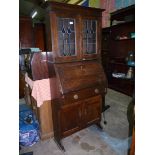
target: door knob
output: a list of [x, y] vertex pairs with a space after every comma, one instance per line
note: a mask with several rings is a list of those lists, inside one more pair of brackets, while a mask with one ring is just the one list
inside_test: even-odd
[[78, 99], [78, 95], [76, 93], [73, 97], [74, 99]]
[[95, 92], [95, 93], [99, 93], [99, 91], [96, 87]]

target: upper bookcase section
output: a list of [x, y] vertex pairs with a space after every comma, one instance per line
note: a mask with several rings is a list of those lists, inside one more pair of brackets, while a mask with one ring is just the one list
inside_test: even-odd
[[100, 57], [99, 55], [101, 50], [101, 29], [102, 13], [103, 9], [92, 8], [75, 5], [59, 3], [55, 2], [47, 2], [43, 5], [46, 10], [46, 34], [47, 46], [48, 50], [49, 50], [53, 52], [53, 57], [55, 62], [65, 62], [78, 61], [96, 59]]

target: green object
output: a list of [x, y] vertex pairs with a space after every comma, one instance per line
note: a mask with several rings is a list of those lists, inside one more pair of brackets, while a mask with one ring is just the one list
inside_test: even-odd
[[135, 32], [131, 32], [130, 35], [131, 38], [135, 38]]

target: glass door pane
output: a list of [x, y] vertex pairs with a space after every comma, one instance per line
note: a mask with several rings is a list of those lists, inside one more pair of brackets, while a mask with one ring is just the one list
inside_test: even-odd
[[95, 20], [83, 20], [83, 39], [82, 37], [83, 43], [83, 50], [84, 54], [93, 54], [97, 53], [96, 50], [97, 52], [96, 47], [96, 39], [97, 41], [96, 37], [97, 39], [96, 33], [97, 35], [96, 31], [97, 33], [97, 21]]
[[60, 56], [74, 56], [76, 55], [75, 44], [75, 19], [69, 18], [60, 18], [59, 16], [58, 21], [58, 45]]

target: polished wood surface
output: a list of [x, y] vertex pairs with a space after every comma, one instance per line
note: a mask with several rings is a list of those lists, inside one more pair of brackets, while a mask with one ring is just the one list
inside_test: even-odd
[[[75, 5], [57, 3], [55, 2], [47, 2], [46, 4], [45, 2], [45, 7], [48, 13], [47, 12], [46, 19], [46, 31], [47, 49], [48, 51], [52, 51], [54, 52], [53, 57], [55, 62], [68, 62], [86, 60], [97, 59], [101, 57], [99, 55], [101, 51], [101, 25], [102, 11], [105, 11], [101, 9], [91, 8], [83, 7]], [[58, 18], [71, 18], [75, 20], [75, 29], [76, 33], [75, 37], [76, 43], [75, 53], [77, 53], [73, 56], [60, 56], [59, 50], [58, 36], [59, 32], [58, 31]], [[96, 38], [97, 42], [96, 53], [94, 54], [85, 54], [82, 47], [83, 47], [83, 41], [82, 43], [83, 36], [82, 31], [83, 33], [83, 28], [82, 24], [84, 20], [95, 20], [97, 23], [97, 29]]]
[[[49, 73], [48, 66], [46, 62], [46, 52], [42, 53], [44, 52], [40, 52], [38, 53], [34, 53], [33, 52], [32, 57], [30, 61], [31, 69], [30, 75], [33, 81], [34, 80], [38, 80], [45, 79], [49, 78]], [[45, 60], [44, 62], [44, 58], [45, 56]]]
[[[52, 2], [46, 2], [45, 7], [47, 12], [46, 17], [46, 37], [48, 50], [52, 50], [52, 60], [48, 59], [48, 65], [53, 64], [58, 88], [59, 96], [52, 101], [52, 114], [53, 120], [54, 138], [56, 142], [63, 151], [65, 149], [61, 143], [61, 139], [74, 133], [92, 124], [96, 124], [100, 127], [99, 123], [101, 119], [102, 105], [102, 100], [105, 94], [107, 85], [106, 77], [102, 66], [100, 62], [101, 44], [101, 25], [102, 9], [89, 8], [85, 7], [71, 5], [67, 4], [63, 4]], [[86, 40], [87, 36], [84, 37], [84, 32], [88, 27], [89, 23], [95, 23], [94, 26], [95, 27], [93, 31], [88, 29], [87, 32], [91, 33], [93, 32], [95, 37], [89, 42], [85, 42], [82, 40]], [[71, 40], [74, 45], [74, 36], [75, 36], [75, 51], [73, 50], [71, 54], [69, 46], [68, 51], [63, 47], [69, 44], [68, 33], [72, 33], [73, 29], [75, 34], [72, 36]], [[67, 26], [62, 24], [62, 25], [58, 23], [67, 23], [66, 19], [70, 21]], [[86, 48], [91, 46], [91, 42], [94, 45], [92, 49]], [[69, 26], [70, 27], [70, 24], [73, 25], [70, 32]], [[64, 35], [68, 36], [63, 42]], [[84, 24], [87, 25], [85, 30]], [[52, 67], [48, 67], [49, 70]]]
[[51, 136], [52, 138], [54, 134], [53, 131], [53, 120], [52, 115], [51, 102], [52, 102], [50, 99], [49, 101], [45, 101], [41, 106], [42, 107], [37, 108], [39, 109], [39, 117], [40, 125], [41, 129], [40, 127], [41, 134], [41, 138], [42, 140], [49, 139]]
[[33, 31], [34, 29], [34, 35], [35, 47], [40, 48], [40, 50], [45, 51], [46, 50], [45, 39], [45, 25], [42, 23], [35, 23], [34, 26]]
[[33, 34], [32, 19], [30, 17], [24, 16], [20, 16], [19, 19], [19, 47], [22, 48], [27, 48], [34, 47], [34, 38]]
[[[55, 72], [54, 67], [52, 63], [52, 57], [51, 53], [53, 52], [35, 52], [27, 54], [27, 59], [22, 59], [23, 62], [24, 60], [23, 64], [28, 64], [26, 65], [25, 66], [25, 72], [27, 72], [29, 77], [33, 80], [35, 81], [36, 80], [46, 79], [48, 78], [55, 77]], [[49, 63], [47, 62], [50, 61]]]
[[59, 76], [62, 87], [62, 93], [64, 94], [69, 92], [78, 90], [86, 88], [93, 86], [100, 85], [104, 85], [105, 83], [105, 78], [106, 78], [101, 65], [98, 61], [91, 61], [85, 62], [86, 61], [82, 62], [71, 63], [59, 64], [55, 64], [56, 72]]
[[65, 137], [72, 134], [72, 133], [76, 133], [75, 132], [80, 130], [81, 128], [81, 116], [82, 110], [81, 103], [80, 101], [78, 102], [73, 103], [75, 104], [71, 104], [63, 106], [62, 107], [60, 111], [60, 123], [61, 133], [61, 137]]
[[[101, 27], [102, 9], [89, 8], [78, 6], [71, 5], [52, 2], [45, 3], [46, 13], [46, 19], [45, 23], [46, 27], [46, 41], [49, 52], [45, 52], [33, 53], [30, 58], [28, 62], [29, 70], [29, 74], [33, 80], [39, 80], [49, 78], [55, 79], [54, 81], [50, 81], [50, 85], [51, 91], [52, 101], [47, 103], [45, 102], [41, 107], [37, 108], [36, 104], [34, 99], [32, 99], [32, 107], [38, 118], [40, 124], [41, 138], [44, 139], [51, 137], [54, 129], [54, 138], [59, 146], [64, 149], [61, 143], [61, 139], [74, 133], [92, 124], [96, 124], [100, 127], [99, 123], [101, 119], [102, 101], [106, 92], [107, 82], [105, 74], [100, 62], [101, 44]], [[71, 38], [73, 42], [75, 38], [75, 54], [69, 53], [66, 52], [71, 48], [65, 49], [64, 48], [65, 54], [60, 52], [62, 46], [61, 44], [62, 42], [60, 33], [63, 33], [63, 30], [59, 31], [58, 30], [60, 26], [58, 21], [64, 20], [67, 23], [66, 19], [72, 21], [67, 24], [74, 24], [75, 34]], [[96, 36], [87, 43], [82, 41], [87, 39], [83, 35], [84, 29], [84, 24], [89, 26], [89, 23], [94, 23], [94, 27], [95, 27], [93, 31], [89, 29], [91, 35]], [[84, 47], [85, 44], [88, 48], [90, 44], [93, 44], [91, 49]], [[69, 39], [66, 37], [65, 44], [69, 43]], [[66, 31], [67, 31], [66, 36], [70, 31], [67, 26]]]
[[42, 105], [39, 107], [37, 107], [37, 102], [31, 95], [31, 91], [32, 91], [30, 87], [29, 86], [27, 87], [26, 85], [25, 89], [26, 93], [25, 91], [25, 97], [26, 103], [30, 105], [37, 118], [38, 122], [39, 120], [40, 130], [40, 136], [41, 140], [45, 140], [50, 138], [53, 137], [54, 133], [53, 132], [53, 125], [52, 110], [51, 105], [52, 101], [50, 100], [44, 101]]
[[135, 128], [133, 128], [132, 139], [131, 147], [130, 150], [129, 155], [135, 155]]
[[20, 70], [19, 75], [19, 98], [24, 98], [25, 94], [24, 95], [25, 82], [25, 76], [24, 75]]

